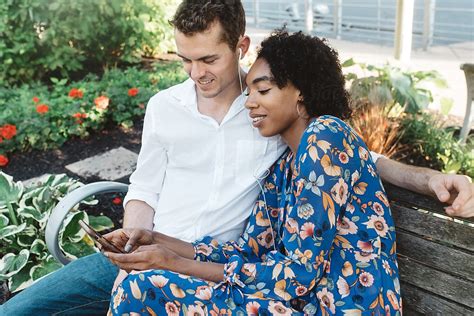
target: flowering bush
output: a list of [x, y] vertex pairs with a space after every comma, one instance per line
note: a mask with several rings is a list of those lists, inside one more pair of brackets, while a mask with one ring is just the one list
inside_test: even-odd
[[158, 91], [180, 82], [186, 77], [179, 63], [175, 62], [168, 62], [154, 65], [152, 71], [139, 70], [135, 68], [124, 70], [115, 69], [105, 72], [101, 79], [94, 75], [89, 75], [81, 81], [68, 84], [66, 79], [60, 80], [52, 78], [53, 85], [49, 87], [42, 85], [27, 85], [14, 89], [0, 88], [0, 167], [4, 167], [8, 162], [8, 153], [15, 150], [27, 150], [31, 148], [46, 149], [60, 146], [68, 139], [75, 136], [86, 137], [90, 131], [102, 128], [110, 122], [127, 127], [133, 126], [133, 120], [144, 115], [145, 106], [149, 98]]

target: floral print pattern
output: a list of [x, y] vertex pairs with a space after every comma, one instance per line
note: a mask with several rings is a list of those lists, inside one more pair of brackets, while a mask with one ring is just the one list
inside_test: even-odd
[[217, 284], [168, 271], [151, 270], [129, 275], [113, 294], [110, 307], [114, 314], [131, 313], [148, 313], [154, 315], [293, 315], [297, 314], [314, 315], [350, 314], [355, 315], [401, 315], [402, 307], [396, 255], [395, 229], [386, 195], [366, 146], [357, 134], [341, 120], [331, 116], [322, 116], [312, 121], [303, 135], [296, 156], [288, 150], [275, 164], [263, 185], [263, 189], [253, 209], [246, 229], [238, 241], [220, 244], [210, 236], [195, 242], [195, 260], [225, 263], [223, 282]]

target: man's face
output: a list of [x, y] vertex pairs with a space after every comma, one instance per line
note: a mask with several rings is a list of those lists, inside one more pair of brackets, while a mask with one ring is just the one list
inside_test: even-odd
[[196, 84], [198, 94], [203, 97], [208, 98], [212, 98], [233, 93], [239, 91], [238, 74], [238, 56], [236, 52], [231, 50], [227, 43], [222, 41], [222, 25], [217, 22], [212, 24], [208, 30], [188, 36], [175, 29], [175, 37], [177, 46], [178, 54], [182, 59], [185, 71]]

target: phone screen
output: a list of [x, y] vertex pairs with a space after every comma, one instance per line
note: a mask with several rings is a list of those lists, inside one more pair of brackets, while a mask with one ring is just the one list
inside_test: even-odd
[[111, 242], [105, 238], [99, 233], [97, 232], [89, 225], [82, 220], [77, 221], [79, 224], [89, 236], [93, 239], [95, 243], [100, 245], [105, 250], [117, 253], [124, 253], [123, 251]]

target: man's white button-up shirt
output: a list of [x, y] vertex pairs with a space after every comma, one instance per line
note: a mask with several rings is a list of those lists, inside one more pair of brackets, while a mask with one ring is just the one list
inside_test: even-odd
[[131, 200], [144, 201], [155, 210], [154, 230], [188, 241], [193, 241], [208, 234], [222, 241], [235, 240], [243, 230], [260, 188], [257, 182], [285, 150], [286, 146], [279, 137], [265, 138], [260, 135], [258, 130], [253, 128], [247, 110], [244, 106], [245, 96], [241, 95], [233, 103], [220, 125], [213, 119], [198, 112], [194, 81], [189, 80], [160, 92], [150, 99], [146, 112], [142, 140], [142, 145], [135, 172], [130, 177], [130, 186], [124, 204]]

